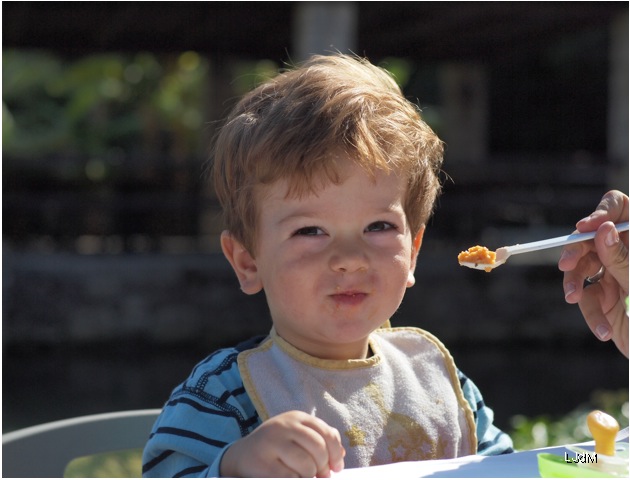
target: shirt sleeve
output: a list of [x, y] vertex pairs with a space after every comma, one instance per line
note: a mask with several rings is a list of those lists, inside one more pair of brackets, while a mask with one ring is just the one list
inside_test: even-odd
[[475, 384], [459, 370], [457, 370], [458, 376], [463, 393], [473, 412], [476, 425], [476, 430], [478, 442], [477, 447], [477, 455], [497, 455], [510, 453], [514, 453], [513, 443], [509, 435], [498, 428], [493, 424], [494, 416], [493, 412], [485, 403], [479, 390]]
[[196, 366], [189, 378], [174, 390], [164, 407], [153, 428], [143, 454], [143, 477], [220, 477], [220, 464], [223, 454], [232, 443], [253, 431], [260, 423], [259, 416], [245, 391], [236, 360], [239, 351], [235, 349], [227, 349], [218, 351]]

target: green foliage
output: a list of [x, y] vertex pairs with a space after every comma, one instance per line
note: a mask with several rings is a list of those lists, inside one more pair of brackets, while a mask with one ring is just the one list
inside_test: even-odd
[[401, 88], [403, 88], [408, 84], [411, 74], [412, 66], [411, 62], [402, 58], [388, 57], [379, 64], [379, 66], [387, 70], [393, 77]]
[[616, 418], [622, 429], [628, 426], [628, 390], [621, 391], [598, 391], [593, 394], [590, 402], [577, 408], [565, 416], [555, 417], [544, 415], [530, 418], [520, 415], [514, 416], [511, 420], [513, 429], [510, 433], [516, 450], [526, 450], [593, 440], [586, 425], [586, 416], [593, 410], [601, 410]]
[[74, 460], [69, 464], [64, 473], [64, 478], [140, 478], [142, 469], [142, 449], [135, 449], [101, 454], [83, 457]]
[[231, 76], [234, 78], [233, 85], [235, 92], [238, 96], [242, 96], [262, 83], [272, 78], [278, 74], [278, 65], [274, 62], [270, 60], [261, 60], [257, 61], [243, 61], [235, 62], [232, 68]]
[[[142, 153], [147, 154], [164, 153], [177, 160], [198, 155], [205, 157], [204, 120], [213, 120], [208, 98], [213, 87], [209, 62], [197, 52], [189, 51], [177, 54], [161, 55], [145, 52], [134, 54], [103, 53], [68, 59], [46, 51], [5, 49], [2, 58], [3, 92], [3, 153], [10, 159], [39, 159], [56, 154], [95, 158], [107, 167], [108, 159], [120, 159], [122, 154]], [[279, 65], [271, 60], [234, 60], [226, 64], [226, 74], [231, 78], [230, 91], [217, 90], [226, 98], [215, 99], [217, 110], [279, 72]], [[383, 64], [403, 87], [408, 83], [412, 68], [410, 61], [394, 57], [385, 59]], [[109, 171], [105, 167], [100, 178], [105, 178]], [[76, 171], [72, 175], [87, 173]]]
[[93, 55], [69, 60], [41, 51], [3, 50], [3, 153], [15, 158], [33, 158], [55, 153], [87, 155], [105, 155], [120, 151], [163, 151], [179, 158], [200, 152], [201, 130], [205, 116], [208, 62], [194, 51], [162, 57], [149, 53], [126, 55], [110, 53]]

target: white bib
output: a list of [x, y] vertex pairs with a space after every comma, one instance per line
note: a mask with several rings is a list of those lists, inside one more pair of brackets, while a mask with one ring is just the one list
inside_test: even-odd
[[402, 461], [452, 458], [476, 453], [477, 441], [473, 413], [461, 390], [452, 358], [441, 342], [427, 332], [417, 328], [386, 328], [374, 331], [369, 340], [373, 356], [363, 360], [324, 360], [313, 357], [297, 349], [281, 338], [272, 330], [270, 336], [257, 347], [239, 354], [238, 363], [246, 390], [263, 421], [284, 412], [298, 410], [314, 415], [339, 430], [346, 453], [345, 466], [351, 468], [385, 464]]

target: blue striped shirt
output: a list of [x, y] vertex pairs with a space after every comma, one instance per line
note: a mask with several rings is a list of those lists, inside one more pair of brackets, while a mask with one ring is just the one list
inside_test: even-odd
[[[222, 455], [232, 443], [252, 432], [262, 422], [244, 387], [238, 368], [237, 357], [240, 352], [254, 347], [265, 337], [257, 337], [234, 348], [224, 349], [215, 352], [197, 365], [187, 380], [174, 390], [154, 426], [143, 455], [143, 477], [218, 477]], [[493, 425], [493, 411], [486, 406], [478, 389], [471, 380], [458, 370], [458, 377], [465, 397], [473, 411], [478, 441], [478, 455], [493, 455], [513, 452], [512, 442], [509, 436]]]

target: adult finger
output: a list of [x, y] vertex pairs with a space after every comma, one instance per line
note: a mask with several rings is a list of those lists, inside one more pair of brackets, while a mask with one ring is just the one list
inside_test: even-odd
[[593, 284], [585, 289], [578, 304], [581, 312], [589, 328], [596, 337], [602, 341], [607, 341], [611, 339], [612, 333], [609, 323], [602, 310], [601, 306], [600, 297], [603, 293], [602, 286], [598, 284]]
[[586, 254], [579, 258], [571, 270], [565, 271], [563, 278], [563, 287], [565, 295], [565, 300], [572, 305], [581, 301], [585, 279], [594, 275], [600, 270], [602, 264], [595, 251]]
[[628, 295], [628, 275], [629, 271], [628, 264], [628, 248], [621, 239], [620, 235], [615, 228], [613, 222], [605, 222], [598, 228], [595, 240], [595, 245], [599, 259], [606, 269], [606, 273], [610, 275], [615, 279], [626, 296]]
[[587, 287], [579, 303], [579, 307], [584, 318], [589, 328], [598, 339], [605, 342], [612, 339], [624, 356], [628, 357], [629, 353], [628, 348], [628, 318], [625, 308], [625, 302], [619, 299], [606, 311], [602, 307], [605, 302], [605, 287], [598, 283]]
[[580, 259], [589, 253], [589, 252], [594, 250], [594, 244], [591, 242], [578, 242], [564, 246], [558, 262], [558, 267], [561, 271], [566, 272], [575, 269]]
[[578, 231], [583, 232], [595, 231], [601, 224], [607, 221], [611, 221], [615, 223], [628, 221], [628, 196], [617, 190], [611, 190], [604, 195], [593, 213], [581, 220], [576, 225]]

